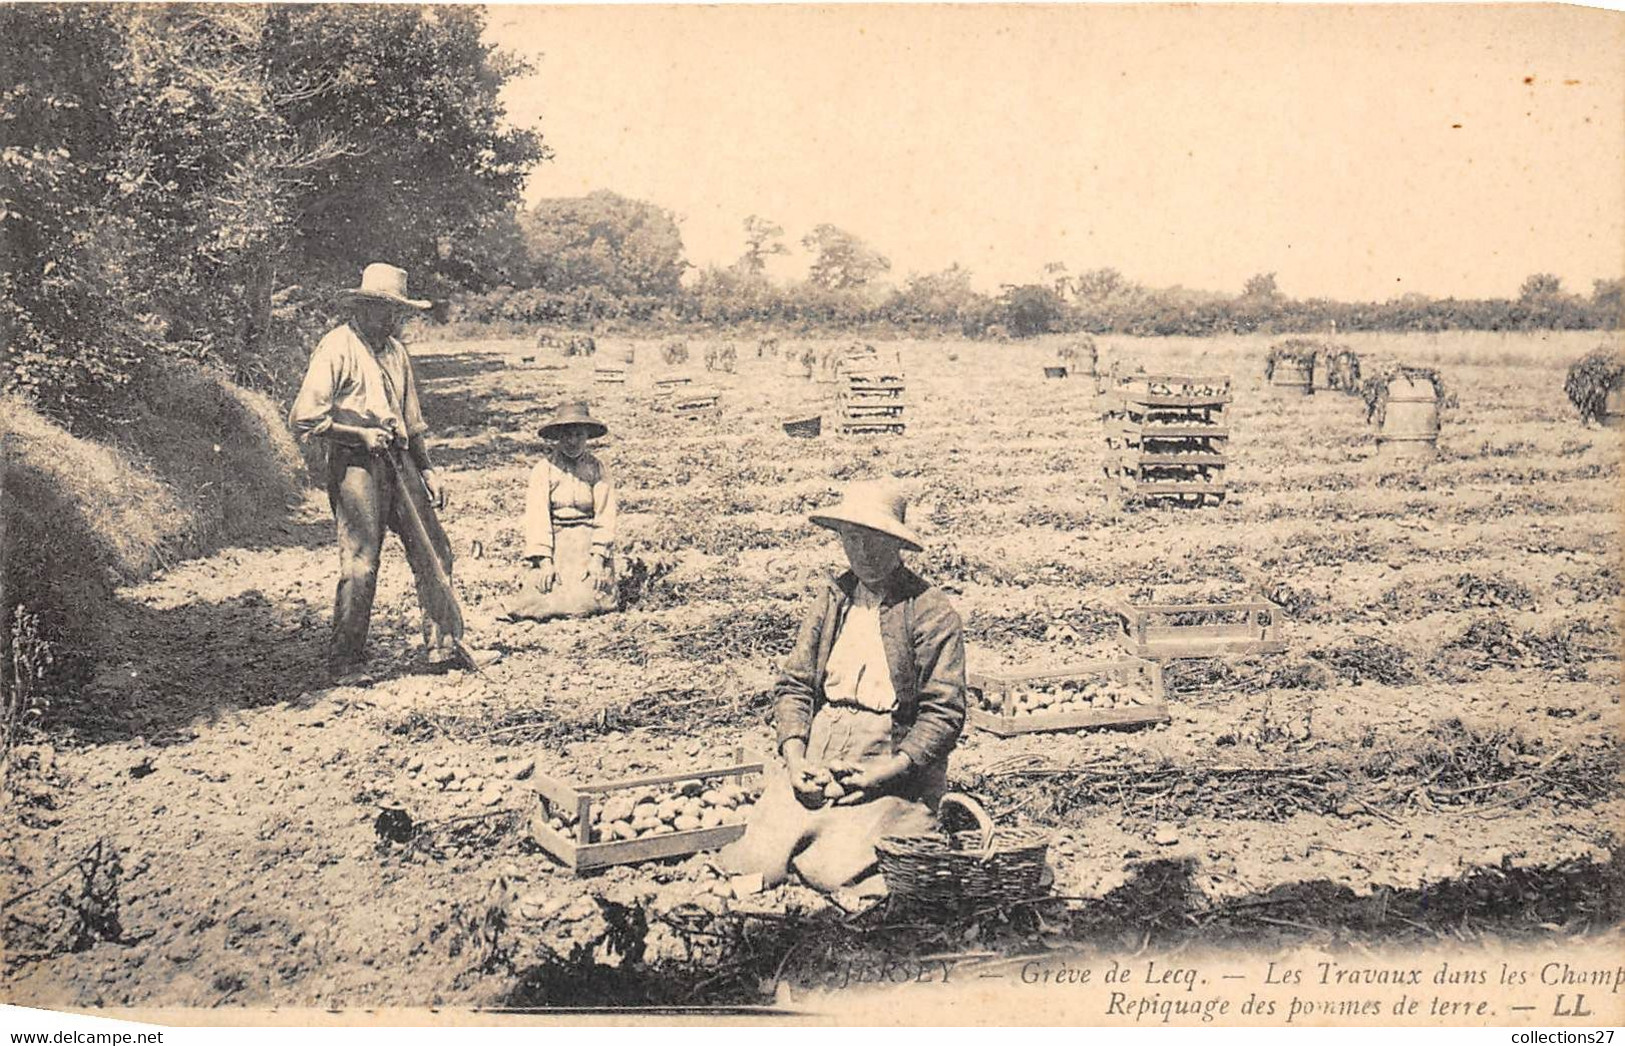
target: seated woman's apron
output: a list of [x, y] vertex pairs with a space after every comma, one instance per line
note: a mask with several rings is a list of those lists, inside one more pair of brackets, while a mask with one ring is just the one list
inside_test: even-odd
[[[946, 789], [946, 766], [941, 765], [908, 774], [892, 794], [850, 806], [827, 805], [810, 811], [797, 800], [784, 767], [778, 767], [751, 813], [746, 835], [720, 852], [720, 860], [734, 874], [760, 873], [766, 885], [776, 884], [792, 866], [809, 886], [829, 893], [865, 879], [877, 870], [876, 842], [887, 836], [924, 834], [935, 830], [934, 807]], [[829, 703], [820, 707], [811, 724], [806, 759], [821, 766], [835, 760], [858, 762], [891, 755], [907, 729], [894, 726], [892, 712], [878, 712], [855, 704]]]
[[603, 590], [595, 588], [589, 575], [592, 558], [593, 520], [591, 516], [580, 518], [561, 518], [555, 514], [553, 519], [554, 535], [553, 561], [558, 580], [549, 592], [541, 594], [527, 584], [507, 606], [507, 616], [541, 621], [559, 617], [583, 616], [614, 610], [617, 602], [616, 585], [612, 560]]

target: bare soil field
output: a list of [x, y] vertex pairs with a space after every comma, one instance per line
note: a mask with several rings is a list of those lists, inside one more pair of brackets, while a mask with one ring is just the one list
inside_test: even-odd
[[[7, 999], [34, 1006], [387, 1006], [771, 1001], [777, 986], [813, 984], [833, 960], [885, 948], [1011, 954], [1060, 945], [1090, 949], [1309, 942], [1331, 949], [1400, 941], [1586, 938], [1617, 933], [1621, 912], [1619, 433], [1582, 427], [1562, 393], [1564, 370], [1598, 335], [1351, 336], [1354, 348], [1441, 368], [1461, 402], [1445, 416], [1438, 461], [1422, 467], [1383, 464], [1360, 401], [1336, 393], [1274, 399], [1260, 374], [1269, 339], [1100, 339], [1102, 364], [1234, 377], [1229, 499], [1208, 509], [1113, 508], [1102, 496], [1103, 437], [1093, 381], [1042, 379], [1057, 343], [900, 342], [910, 402], [902, 437], [834, 435], [834, 386], [793, 378], [742, 340], [737, 374], [662, 364], [655, 342], [640, 342], [627, 385], [595, 385], [592, 370], [625, 346], [602, 338], [595, 358], [562, 358], [518, 341], [415, 345], [436, 457], [455, 486], [445, 519], [476, 641], [505, 655], [482, 674], [421, 675], [410, 669], [418, 619], [408, 567], [393, 538], [386, 551], [373, 627], [381, 679], [366, 687], [324, 689], [320, 674], [337, 561], [326, 503], [314, 492], [278, 542], [185, 562], [122, 594], [121, 652], [77, 701], [71, 737], [29, 756], [5, 820]], [[800, 887], [742, 896], [698, 857], [574, 877], [528, 839], [535, 769], [579, 780], [698, 769], [771, 752], [770, 687], [813, 582], [838, 564], [839, 544], [804, 519], [850, 479], [888, 476], [913, 488], [910, 518], [930, 543], [910, 564], [949, 591], [966, 623], [971, 670], [1119, 657], [1111, 599], [1267, 592], [1287, 611], [1286, 653], [1175, 662], [1166, 672], [1173, 722], [1145, 730], [1000, 737], [969, 731], [952, 761], [953, 784], [984, 799], [999, 822], [1050, 828], [1055, 900], [944, 921], [880, 910], [852, 918]], [[623, 612], [590, 620], [514, 626], [489, 620], [518, 579], [519, 520], [539, 423], [557, 401], [580, 396], [612, 427], [600, 450], [620, 493]], [[721, 389], [720, 419], [687, 421], [660, 409], [652, 381], [678, 372]], [[419, 830], [404, 844], [374, 830], [383, 801], [405, 805]], [[825, 411], [823, 437], [789, 439], [779, 423], [811, 408]], [[426, 787], [417, 761], [462, 768], [472, 787]]]

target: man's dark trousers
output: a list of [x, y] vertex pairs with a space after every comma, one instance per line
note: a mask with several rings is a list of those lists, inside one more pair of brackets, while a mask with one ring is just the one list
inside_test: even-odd
[[[414, 573], [423, 620], [423, 635], [432, 653], [448, 652], [462, 633], [461, 622], [441, 608], [455, 605], [455, 598], [441, 583], [442, 576], [449, 581], [453, 559], [450, 546], [418, 473], [406, 456], [391, 449], [375, 455], [361, 449], [334, 445], [329, 448], [328, 495], [335, 516], [340, 556], [340, 574], [336, 597], [330, 658], [338, 666], [363, 661], [385, 532], [392, 529], [400, 538]], [[407, 524], [400, 498], [412, 497], [429, 539], [425, 544], [416, 527]], [[399, 484], [385, 455], [391, 455], [395, 467], [405, 471]]]

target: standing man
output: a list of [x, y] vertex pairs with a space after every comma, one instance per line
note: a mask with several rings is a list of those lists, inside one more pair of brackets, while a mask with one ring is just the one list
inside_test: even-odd
[[359, 287], [342, 292], [351, 305], [349, 321], [325, 335], [312, 354], [305, 379], [289, 415], [293, 431], [301, 440], [319, 436], [328, 443], [327, 493], [336, 519], [340, 564], [329, 663], [335, 677], [356, 678], [366, 664], [365, 648], [386, 526], [400, 536], [416, 580], [430, 665], [477, 668], [461, 641], [464, 622], [451, 583], [452, 553], [435, 511], [445, 507], [446, 492], [428, 456], [424, 440], [426, 430], [411, 361], [398, 335], [409, 313], [429, 309], [431, 302], [406, 297], [406, 271], [388, 264], [371, 264], [365, 268]]

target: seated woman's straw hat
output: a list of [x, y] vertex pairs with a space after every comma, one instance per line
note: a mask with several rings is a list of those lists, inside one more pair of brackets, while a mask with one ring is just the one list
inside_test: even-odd
[[430, 309], [433, 303], [428, 300], [407, 298], [406, 294], [407, 274], [403, 269], [383, 263], [372, 263], [363, 270], [360, 287], [344, 289], [338, 293], [346, 297], [385, 301], [404, 307], [422, 311]]
[[896, 539], [913, 551], [923, 551], [922, 539], [905, 524], [907, 500], [899, 491], [887, 485], [875, 483], [856, 483], [849, 486], [843, 500], [833, 508], [810, 514], [808, 519], [816, 525], [837, 531], [852, 526], [873, 530]]
[[580, 427], [587, 430], [588, 438], [599, 438], [607, 435], [608, 429], [606, 425], [591, 417], [587, 403], [582, 400], [563, 404], [539, 429], [539, 435], [548, 439], [560, 439], [569, 427]]

